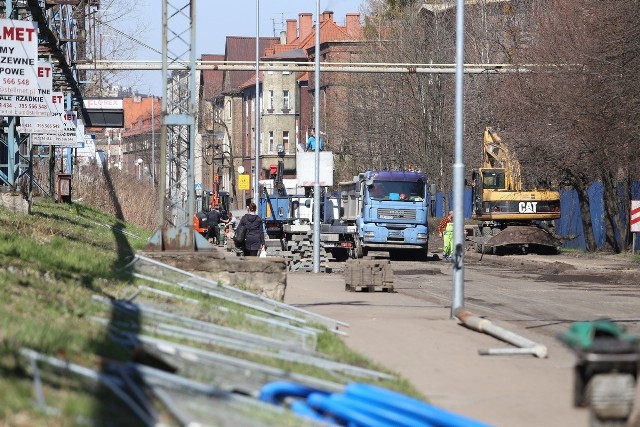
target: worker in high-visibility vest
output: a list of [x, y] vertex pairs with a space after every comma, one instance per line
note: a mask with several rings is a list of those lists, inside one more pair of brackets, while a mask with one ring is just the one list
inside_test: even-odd
[[446, 223], [446, 227], [443, 233], [443, 254], [445, 259], [447, 260], [451, 259], [453, 251], [453, 222]]

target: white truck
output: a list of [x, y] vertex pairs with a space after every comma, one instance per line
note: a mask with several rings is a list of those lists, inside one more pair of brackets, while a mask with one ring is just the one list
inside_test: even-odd
[[[264, 193], [260, 201], [262, 215], [265, 221], [269, 237], [280, 240], [281, 254], [306, 268], [312, 258], [312, 245], [314, 226], [314, 192], [316, 181], [315, 173], [316, 169], [315, 152], [301, 152], [296, 155], [296, 187], [304, 190], [295, 195], [281, 195]], [[355, 237], [357, 232], [355, 223], [342, 221], [341, 197], [328, 193], [333, 184], [333, 153], [329, 151], [319, 152], [319, 185], [321, 190], [320, 199], [320, 239], [323, 253], [330, 252], [336, 260], [344, 261], [354, 254]], [[274, 247], [272, 242], [269, 246]]]

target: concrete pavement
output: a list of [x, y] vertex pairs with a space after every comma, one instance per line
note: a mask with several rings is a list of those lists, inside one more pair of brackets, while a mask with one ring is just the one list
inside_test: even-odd
[[515, 325], [493, 322], [497, 325], [528, 339], [547, 346], [549, 357], [542, 360], [528, 355], [507, 356], [479, 356], [478, 349], [513, 347], [488, 335], [470, 330], [450, 318], [450, 307], [435, 305], [398, 293], [374, 292], [347, 292], [341, 274], [288, 273], [285, 303], [348, 323], [345, 340], [349, 347], [406, 378], [436, 406], [497, 426], [514, 427], [547, 427], [588, 426], [587, 409], [577, 409], [572, 406], [574, 355], [556, 340], [533, 332], [520, 330]]

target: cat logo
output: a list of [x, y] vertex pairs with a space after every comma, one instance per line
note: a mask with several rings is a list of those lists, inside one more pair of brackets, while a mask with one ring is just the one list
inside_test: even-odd
[[536, 213], [537, 211], [537, 203], [539, 202], [519, 202], [519, 212], [522, 213]]

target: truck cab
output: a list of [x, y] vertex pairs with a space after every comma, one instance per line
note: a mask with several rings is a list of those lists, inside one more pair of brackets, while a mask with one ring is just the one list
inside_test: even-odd
[[[343, 185], [343, 205], [347, 206], [346, 212], [355, 215], [359, 238], [356, 243], [356, 257], [362, 257], [370, 250], [389, 251], [390, 255], [399, 250], [411, 250], [421, 259], [426, 259], [428, 248], [428, 227], [427, 220], [429, 201], [426, 175], [420, 172], [410, 171], [367, 171], [356, 177], [351, 185]], [[349, 203], [359, 203], [358, 208], [348, 207]], [[351, 197], [357, 192], [359, 197]]]

